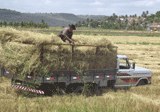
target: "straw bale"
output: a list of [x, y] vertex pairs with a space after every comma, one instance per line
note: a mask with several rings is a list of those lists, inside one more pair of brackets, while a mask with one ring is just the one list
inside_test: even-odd
[[[82, 38], [81, 36], [76, 38], [74, 47], [70, 45], [64, 45], [67, 44], [63, 42], [59, 37], [51, 35], [48, 35], [37, 33], [26, 31], [20, 31], [13, 29], [9, 28], [3, 29], [3, 27], [0, 31], [0, 63], [6, 68], [13, 73], [23, 77], [27, 74], [32, 74], [45, 75], [49, 74], [50, 71], [57, 70], [73, 70], [96, 69], [115, 68], [116, 66], [116, 58], [117, 52], [115, 48], [112, 44], [111, 42], [104, 38], [88, 38], [84, 37]], [[43, 61], [42, 63], [41, 56], [43, 53]], [[42, 53], [41, 49], [43, 45], [43, 51]], [[85, 45], [83, 46], [80, 45]], [[99, 46], [98, 48], [96, 47]]]
[[60, 38], [59, 38], [56, 36], [43, 34], [31, 32], [29, 31], [20, 31], [10, 28], [1, 28], [0, 31], [0, 41], [1, 43], [10, 42], [17, 42], [27, 44], [34, 44], [38, 45], [45, 44], [54, 43], [54, 42], [62, 44], [63, 43]]

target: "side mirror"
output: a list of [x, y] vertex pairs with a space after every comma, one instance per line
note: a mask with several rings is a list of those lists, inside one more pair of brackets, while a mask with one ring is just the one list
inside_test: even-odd
[[134, 70], [135, 68], [135, 62], [133, 62], [132, 67]]

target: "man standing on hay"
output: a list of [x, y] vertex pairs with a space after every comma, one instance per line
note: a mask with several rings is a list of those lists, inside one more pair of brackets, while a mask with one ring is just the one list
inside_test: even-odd
[[64, 28], [63, 31], [62, 31], [57, 35], [63, 40], [61, 41], [66, 42], [66, 39], [69, 43], [74, 44], [74, 40], [72, 39], [73, 31], [73, 30], [77, 30], [76, 29], [75, 25], [71, 24], [73, 25], [69, 25], [69, 26]]

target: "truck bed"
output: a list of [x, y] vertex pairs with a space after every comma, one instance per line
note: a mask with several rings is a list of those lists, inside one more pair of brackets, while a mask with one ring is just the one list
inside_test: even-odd
[[31, 76], [27, 76], [26, 79], [27, 82], [35, 82], [43, 84], [44, 83], [52, 84], [57, 83], [63, 83], [67, 86], [74, 83], [95, 83], [102, 87], [107, 86], [107, 82], [110, 80], [115, 80], [116, 78], [117, 69], [102, 69], [100, 70], [88, 70], [84, 71], [81, 73], [77, 73], [74, 71], [69, 71], [65, 70], [61, 71], [54, 71], [50, 74], [47, 76], [40, 77], [40, 76], [33, 77]]

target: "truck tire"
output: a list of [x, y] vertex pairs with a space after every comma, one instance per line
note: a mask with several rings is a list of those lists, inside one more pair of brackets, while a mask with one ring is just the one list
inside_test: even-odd
[[54, 89], [52, 84], [45, 84], [45, 83], [41, 85], [38, 89], [42, 90], [42, 92], [43, 90], [45, 94], [44, 95], [48, 96], [52, 96], [53, 94]]
[[96, 84], [92, 84], [92, 82], [88, 88], [84, 88], [82, 94], [86, 96], [91, 96], [95, 95], [98, 96], [102, 95], [102, 89]]
[[140, 80], [137, 85], [138, 86], [146, 85], [147, 84], [147, 80]]
[[102, 89], [97, 85], [95, 85], [94, 92], [96, 96], [98, 96], [102, 95]]
[[82, 86], [78, 86], [75, 90], [74, 92], [77, 93], [82, 93], [83, 89], [83, 87]]
[[109, 89], [113, 89], [114, 91], [115, 87], [115, 82], [117, 81], [113, 80], [109, 80], [107, 83]]
[[69, 84], [71, 85], [67, 86], [66, 93], [73, 93], [78, 94], [82, 93], [83, 89], [83, 84], [75, 83], [73, 84]]

